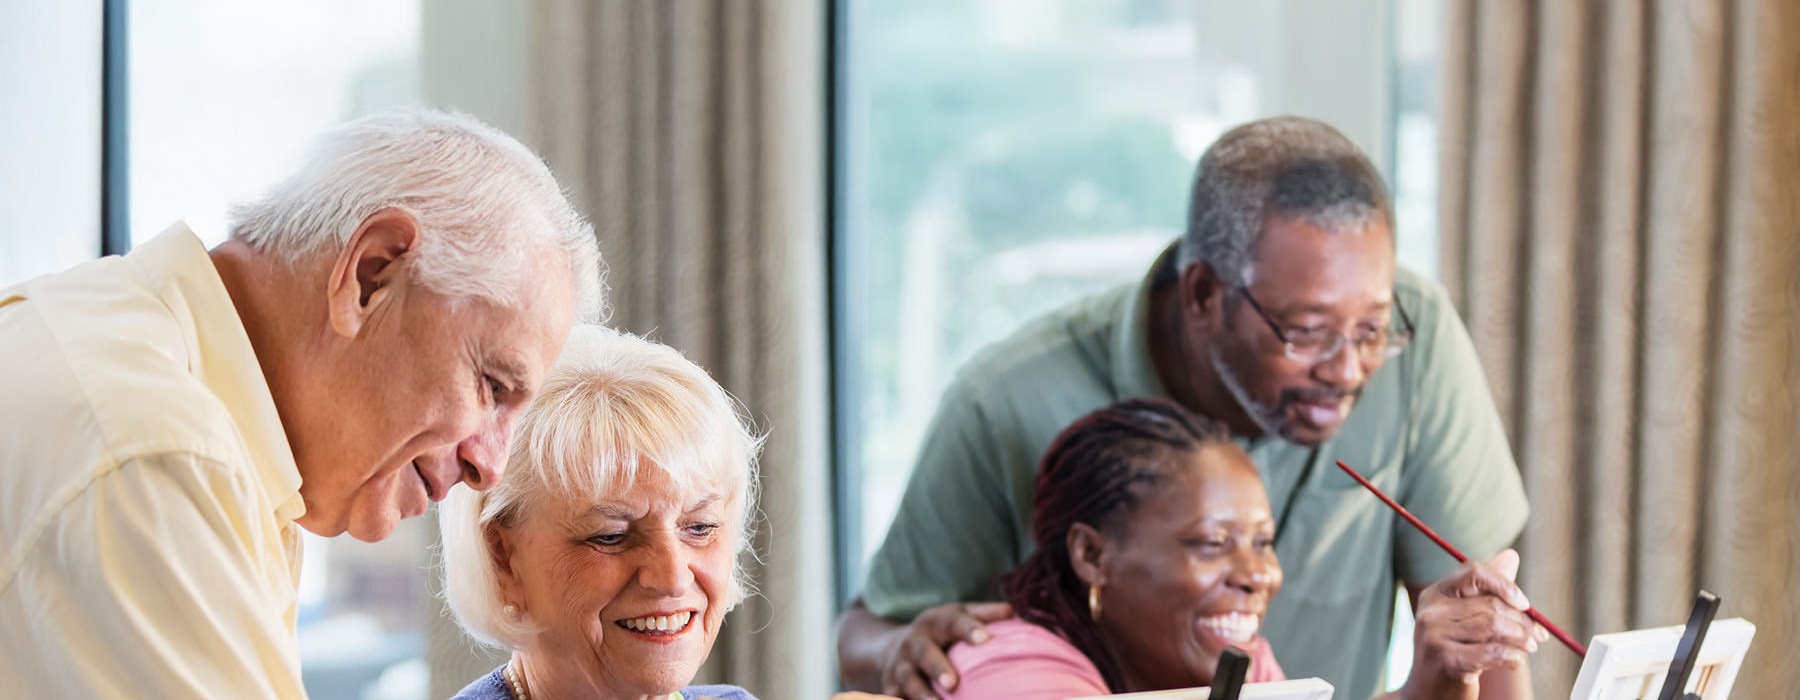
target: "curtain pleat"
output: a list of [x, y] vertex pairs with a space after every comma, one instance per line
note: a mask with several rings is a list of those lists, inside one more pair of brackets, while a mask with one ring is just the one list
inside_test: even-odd
[[[1581, 188], [1588, 137], [1585, 75], [1590, 65], [1584, 50], [1589, 15], [1583, 2], [1539, 5], [1529, 36], [1535, 37], [1534, 68], [1521, 165], [1527, 177], [1520, 206], [1520, 264], [1525, 276], [1508, 289], [1506, 278], [1496, 279], [1493, 294], [1512, 297], [1521, 307], [1512, 330], [1520, 391], [1512, 395], [1515, 454], [1520, 463], [1570, 464], [1574, 458], [1579, 409], [1576, 375], [1579, 356], [1566, 350], [1577, 345], [1579, 297], [1576, 292], [1581, 232], [1590, 226]], [[1573, 530], [1578, 517], [1574, 470], [1538, 472], [1527, 482], [1534, 515], [1524, 535], [1526, 544]], [[1562, 557], [1539, 561], [1527, 581], [1533, 604], [1547, 610], [1568, 611], [1575, 608], [1576, 562]], [[1554, 652], [1537, 657], [1543, 674], [1572, 676], [1576, 666], [1571, 655]]]
[[[1642, 2], [1614, 2], [1601, 4], [1601, 21], [1588, 35], [1603, 37], [1592, 74], [1596, 131], [1590, 136], [1597, 146], [1594, 163], [1586, 168], [1595, 174], [1583, 199], [1593, 203], [1594, 229], [1581, 236], [1590, 252], [1579, 264], [1581, 344], [1572, 349], [1580, 359], [1581, 431], [1576, 461], [1562, 468], [1574, 473], [1581, 497], [1576, 503], [1586, 545], [1581, 555], [1547, 556], [1544, 560], [1571, 559], [1579, 605], [1571, 610], [1585, 631], [1628, 629], [1636, 582], [1630, 570], [1637, 455], [1636, 416], [1638, 410], [1641, 260], [1646, 183], [1648, 64], [1648, 15]], [[1574, 541], [1548, 532], [1540, 548], [1555, 552], [1558, 540]]]
[[[1447, 9], [1442, 204], [1444, 278], [1465, 315], [1514, 443], [1534, 511], [1523, 540], [1522, 585], [1538, 607], [1580, 636], [1681, 623], [1699, 587], [1723, 597], [1722, 616], [1743, 616], [1759, 630], [1735, 698], [1800, 697], [1800, 669], [1793, 662], [1800, 619], [1800, 351], [1800, 106], [1800, 4], [1785, 0], [1670, 0], [1599, 2], [1454, 0]], [[1550, 647], [1533, 658], [1536, 693], [1547, 698], [1567, 696], [1580, 662]]]

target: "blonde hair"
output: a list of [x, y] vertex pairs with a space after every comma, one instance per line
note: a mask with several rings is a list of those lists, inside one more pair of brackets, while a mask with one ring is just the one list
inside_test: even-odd
[[[493, 646], [516, 649], [536, 630], [526, 621], [502, 615], [498, 574], [488, 534], [492, 528], [516, 526], [548, 498], [593, 498], [595, 494], [627, 492], [648, 468], [661, 473], [678, 493], [719, 492], [726, 500], [725, 534], [736, 539], [737, 554], [748, 548], [756, 474], [755, 461], [763, 440], [750, 431], [736, 401], [703, 370], [673, 349], [636, 336], [596, 326], [576, 325], [560, 358], [547, 375], [537, 397], [521, 417], [502, 481], [488, 492], [456, 489], [439, 507], [445, 598], [457, 622], [471, 638]], [[749, 590], [739, 565], [733, 565], [726, 610], [740, 602]]]

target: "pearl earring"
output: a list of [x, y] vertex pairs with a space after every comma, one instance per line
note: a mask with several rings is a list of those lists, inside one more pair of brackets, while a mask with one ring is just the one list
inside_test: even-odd
[[520, 617], [520, 612], [518, 606], [511, 604], [505, 604], [502, 609], [504, 615], [511, 620], [517, 621]]

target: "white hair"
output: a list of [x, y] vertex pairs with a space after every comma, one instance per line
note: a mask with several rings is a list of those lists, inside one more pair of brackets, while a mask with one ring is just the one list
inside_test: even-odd
[[[538, 394], [520, 420], [502, 481], [486, 493], [457, 488], [439, 506], [445, 600], [459, 625], [474, 639], [499, 648], [518, 649], [537, 630], [529, 621], [505, 616], [490, 535], [496, 527], [514, 527], [528, 519], [535, 507], [558, 498], [594, 499], [599, 494], [626, 492], [646, 468], [662, 473], [680, 494], [718, 493], [726, 497], [726, 516], [720, 530], [735, 541], [737, 555], [748, 547], [756, 474], [755, 460], [763, 440], [750, 431], [736, 401], [702, 369], [670, 347], [599, 326], [577, 325]], [[739, 565], [733, 564], [725, 610], [740, 602], [750, 589]]]
[[506, 134], [465, 115], [425, 110], [406, 110], [376, 114], [345, 123], [324, 134], [301, 169], [268, 190], [261, 198], [231, 207], [230, 237], [288, 263], [339, 252], [368, 217], [386, 208], [399, 208], [417, 219], [423, 234], [413, 261], [420, 286], [453, 298], [481, 298], [508, 308], [519, 308], [523, 289], [541, 282], [540, 260], [550, 256], [567, 263], [580, 321], [596, 321], [604, 315], [601, 262], [593, 229], [570, 202], [545, 164], [529, 149]]

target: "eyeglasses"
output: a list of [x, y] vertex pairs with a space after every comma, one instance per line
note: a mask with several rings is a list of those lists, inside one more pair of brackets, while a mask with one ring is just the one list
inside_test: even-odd
[[1359, 329], [1353, 338], [1335, 329], [1322, 329], [1283, 328], [1245, 288], [1237, 288], [1239, 292], [1284, 345], [1284, 353], [1293, 360], [1310, 364], [1329, 361], [1337, 356], [1348, 345], [1354, 344], [1361, 359], [1390, 359], [1401, 353], [1413, 340], [1415, 331], [1412, 321], [1396, 296], [1393, 307], [1400, 317], [1404, 327], [1395, 330], [1386, 325], [1377, 328]]

